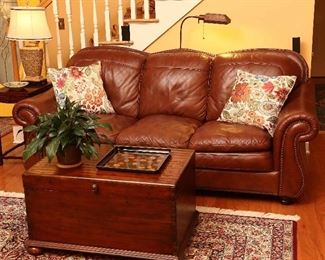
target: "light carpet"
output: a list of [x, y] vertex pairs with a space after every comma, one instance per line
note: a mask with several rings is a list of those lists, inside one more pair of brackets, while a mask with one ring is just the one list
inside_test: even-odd
[[[186, 251], [186, 259], [201, 260], [207, 259], [220, 260], [232, 259], [251, 260], [255, 259], [289, 260], [296, 259], [296, 221], [300, 218], [297, 216], [286, 216], [275, 214], [244, 211], [239, 211], [202, 207], [197, 207], [199, 214], [198, 224], [195, 228]], [[108, 259], [112, 260], [117, 258], [102, 255], [88, 254], [58, 250], [54, 250], [46, 249], [44, 254], [37, 257], [32, 256], [27, 253], [23, 245], [28, 235], [27, 231], [25, 207], [23, 194], [19, 193], [8, 193], [0, 191], [0, 259], [6, 259], [10, 260], [19, 259], [25, 260], [34, 259], [42, 260], [47, 259], [59, 260], [100, 259]]]

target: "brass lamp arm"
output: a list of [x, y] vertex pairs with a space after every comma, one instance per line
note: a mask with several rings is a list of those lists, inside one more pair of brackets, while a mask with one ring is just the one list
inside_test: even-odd
[[186, 18], [182, 20], [180, 27], [180, 48], [182, 48], [182, 31], [183, 25], [186, 20], [190, 18], [194, 18], [199, 19], [198, 21], [200, 21], [200, 18], [199, 16], [187, 16]]

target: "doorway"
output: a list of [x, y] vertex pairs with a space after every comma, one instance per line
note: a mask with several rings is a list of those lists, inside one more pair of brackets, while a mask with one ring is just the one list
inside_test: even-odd
[[325, 83], [325, 35], [324, 31], [325, 23], [325, 0], [315, 0], [314, 15], [313, 39], [312, 52], [311, 76], [314, 78], [323, 78], [323, 83]]

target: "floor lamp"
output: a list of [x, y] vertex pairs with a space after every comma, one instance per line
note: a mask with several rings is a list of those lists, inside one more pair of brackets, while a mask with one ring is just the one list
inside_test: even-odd
[[47, 22], [45, 13], [45, 9], [41, 7], [12, 7], [10, 14], [10, 20], [8, 32], [6, 36], [8, 40], [13, 41], [27, 41], [28, 44], [24, 43], [24, 47], [19, 49], [20, 57], [26, 76], [24, 80], [29, 81], [38, 82], [44, 80], [41, 74], [42, 70], [44, 53], [43, 48], [38, 46], [39, 42], [48, 40], [52, 38]]
[[198, 22], [203, 21], [203, 23], [218, 24], [224, 24], [226, 25], [230, 23], [231, 21], [231, 20], [228, 16], [224, 14], [207, 13], [203, 15], [192, 16], [188, 16], [181, 22], [180, 29], [180, 48], [182, 48], [182, 31], [183, 25], [186, 20], [191, 18], [198, 19]]

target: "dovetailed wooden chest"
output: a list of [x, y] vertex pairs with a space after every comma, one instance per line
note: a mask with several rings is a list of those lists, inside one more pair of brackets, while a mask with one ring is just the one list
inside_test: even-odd
[[185, 247], [196, 219], [195, 198], [194, 150], [171, 149], [171, 157], [159, 174], [134, 173], [96, 170], [96, 164], [98, 160], [86, 161], [79, 167], [71, 170], [57, 168], [54, 162], [49, 164], [45, 158], [26, 171], [23, 177], [27, 215], [29, 238], [26, 242], [26, 247], [31, 254], [40, 254], [43, 248], [54, 248], [112, 255], [117, 255], [149, 259], [182, 259]]

